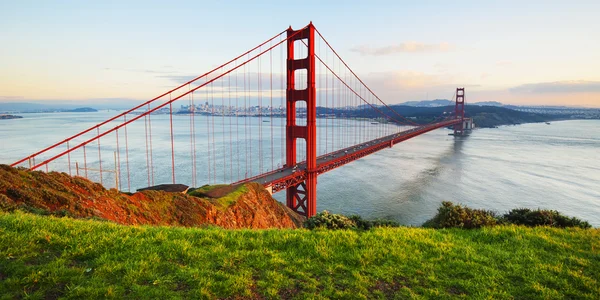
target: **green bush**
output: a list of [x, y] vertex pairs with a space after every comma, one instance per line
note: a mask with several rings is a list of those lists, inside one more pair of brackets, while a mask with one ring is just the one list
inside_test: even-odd
[[494, 212], [490, 211], [469, 208], [454, 204], [450, 202], [442, 202], [442, 205], [438, 208], [438, 212], [434, 217], [423, 224], [423, 227], [438, 228], [463, 228], [467, 229], [478, 228], [485, 226], [491, 226], [503, 224], [510, 224], [521, 225], [530, 227], [541, 226], [557, 227], [561, 228], [570, 227], [591, 228], [590, 224], [577, 218], [564, 216], [555, 210], [543, 210], [539, 209], [535, 210], [524, 208], [513, 209], [499, 218]]
[[325, 210], [325, 211], [319, 213], [305, 221], [304, 227], [310, 229], [322, 228], [325, 229], [348, 229], [369, 230], [375, 227], [400, 227], [400, 224], [394, 221], [382, 219], [378, 219], [371, 221], [363, 219], [360, 215], [353, 215], [348, 217], [338, 214], [332, 214]]
[[371, 220], [372, 227], [400, 227], [401, 225], [401, 224], [397, 222], [392, 220], [382, 219], [376, 219], [372, 221]]
[[356, 229], [367, 230], [377, 227], [399, 227], [401, 226], [398, 222], [390, 220], [382, 219], [376, 219], [372, 221], [366, 220], [361, 217], [362, 216], [357, 215], [353, 215], [348, 218], [351, 220], [356, 224]]
[[565, 216], [554, 210], [540, 210], [542, 209], [533, 210], [525, 208], [517, 208], [519, 209], [514, 209], [503, 215], [503, 219], [508, 223], [519, 225], [523, 225], [531, 227], [538, 226], [547, 226], [564, 228], [567, 227], [591, 228], [591, 225], [587, 222], [574, 217]]
[[368, 230], [372, 228], [372, 222], [369, 221], [362, 218], [361, 216], [357, 215], [352, 215], [348, 217], [352, 222], [354, 222], [356, 228], [359, 229], [364, 230]]
[[496, 225], [500, 222], [495, 213], [491, 211], [477, 209], [473, 209], [445, 201], [438, 209], [438, 213], [434, 217], [423, 224], [424, 227], [437, 228], [463, 228], [468, 229], [479, 228], [485, 226], [492, 226]]
[[325, 210], [308, 219], [304, 223], [304, 227], [311, 229], [323, 228], [326, 229], [353, 229], [357, 228], [356, 223], [349, 218], [345, 216], [337, 214], [332, 214]]

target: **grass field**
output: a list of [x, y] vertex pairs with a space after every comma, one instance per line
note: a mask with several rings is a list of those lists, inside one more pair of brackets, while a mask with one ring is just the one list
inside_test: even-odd
[[367, 231], [281, 230], [237, 230], [123, 226], [107, 222], [36, 216], [19, 212], [0, 213], [0, 297], [7, 299], [26, 297], [35, 298], [191, 298], [345, 298], [352, 299], [375, 298], [444, 298], [457, 297], [480, 298], [579, 298], [598, 299], [600, 292], [600, 230], [533, 228], [505, 226], [475, 230], [442, 230], [415, 228], [381, 228]]

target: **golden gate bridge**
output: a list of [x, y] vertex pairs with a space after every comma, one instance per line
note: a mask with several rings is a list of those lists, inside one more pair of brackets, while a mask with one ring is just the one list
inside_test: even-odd
[[[155, 185], [168, 176], [170, 182], [198, 186], [198, 182], [239, 184], [247, 182], [259, 182], [273, 193], [286, 190], [286, 205], [302, 215], [313, 216], [316, 212], [318, 176], [346, 164], [409, 139], [439, 128], [453, 127], [455, 136], [463, 135], [473, 124], [465, 116], [464, 88], [456, 88], [455, 105], [428, 124], [419, 124], [401, 115], [382, 100], [361, 80], [311, 22], [300, 30], [287, 29], [227, 62], [158, 96], [11, 164], [35, 170], [68, 172], [123, 190]], [[186, 103], [184, 114], [174, 111], [174, 103]], [[164, 156], [166, 147], [170, 155]]]

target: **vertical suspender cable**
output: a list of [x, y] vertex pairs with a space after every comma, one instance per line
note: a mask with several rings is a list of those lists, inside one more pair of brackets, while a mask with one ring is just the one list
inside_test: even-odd
[[[68, 163], [69, 175], [72, 176], [71, 168], [71, 164], [70, 151], [68, 154]], [[66, 143], [67, 147], [67, 150], [70, 150], [70, 147], [68, 139]]]
[[116, 167], [117, 172], [118, 173], [114, 175], [118, 178], [117, 181], [119, 184], [120, 185], [116, 187], [117, 189], [122, 190], [122, 184], [120, 176], [121, 174], [121, 168], [120, 155], [119, 138], [119, 134], [118, 130], [119, 129], [115, 130], [116, 138], [117, 157], [117, 161], [115, 162], [117, 165], [117, 169]]
[[[170, 128], [171, 148], [171, 152], [172, 172], [172, 181], [174, 185], [176, 183], [175, 174], [174, 155], [174, 143], [173, 124], [173, 114], [172, 103], [169, 103]], [[169, 94], [170, 95], [169, 97], [171, 101], [171, 94]]]
[[[207, 132], [207, 139], [206, 141], [208, 153], [207, 157], [208, 163], [208, 182], [210, 185], [212, 179], [211, 174], [212, 170], [211, 159], [211, 154], [210, 133], [210, 108], [208, 100], [209, 99], [209, 95], [210, 93], [209, 88], [206, 88], [206, 99], [205, 103], [206, 119], [207, 124], [206, 128]], [[205, 81], [208, 82], [208, 76]]]
[[233, 113], [232, 112], [231, 91], [231, 75], [228, 75], [228, 107], [229, 129], [229, 138], [230, 160], [230, 180], [234, 182], [233, 171], [233, 152], [232, 133], [233, 129], [232, 122]]
[[[101, 151], [100, 138], [98, 137], [97, 141], [98, 147], [99, 166], [100, 179], [100, 183], [103, 184], [103, 173], [102, 168]], [[100, 135], [99, 128], [98, 126], [97, 128], [97, 134], [98, 136]]]
[[213, 82], [210, 86], [211, 92], [211, 123], [212, 129], [211, 127], [212, 133], [211, 131], [212, 139], [212, 146], [213, 152], [212, 150], [213, 155], [212, 159], [213, 165], [213, 181], [216, 185], [217, 182], [217, 178], [216, 173], [217, 172], [216, 167], [217, 160], [216, 159], [216, 153], [217, 149], [215, 141], [215, 127], [214, 123], [215, 115], [214, 92], [214, 84]]
[[244, 144], [246, 149], [245, 150], [245, 173], [244, 178], [248, 178], [248, 172], [249, 168], [248, 163], [248, 154], [249, 156], [248, 149], [248, 121], [247, 98], [246, 81], [247, 69], [245, 64], [244, 66], [243, 87], [244, 92], [243, 96], [244, 98]]
[[84, 161], [84, 165], [85, 177], [88, 178], [88, 174], [87, 161], [86, 149], [86, 145], [84, 143], [83, 147]]
[[[132, 191], [131, 190], [130, 177], [129, 158], [128, 147], [128, 143], [127, 126], [124, 126], [125, 138], [126, 156], [126, 164], [128, 183], [128, 192]], [[126, 113], [124, 116], [124, 121], [126, 124]]]
[[[236, 136], [237, 168], [237, 180], [240, 180], [240, 148], [239, 127], [239, 112], [240, 108], [239, 103], [239, 95], [238, 90], [237, 90], [239, 86], [238, 83], [238, 72], [236, 69], [235, 78], [235, 83], [236, 91], [235, 95], [236, 107], [235, 111], [236, 119]], [[237, 65], [237, 60], [236, 62], [236, 67]]]
[[[270, 133], [271, 141], [271, 170], [274, 170], [274, 140], [273, 119], [273, 66], [272, 51], [273, 50], [269, 51], [270, 69], [270, 103], [269, 107], [270, 113], [270, 125], [271, 135]], [[273, 43], [270, 43], [270, 47], [271, 45]]]
[[[150, 155], [150, 172], [152, 181], [152, 185], [154, 185], [155, 184], [154, 175], [153, 153], [152, 134], [151, 114], [150, 112], [148, 115], [148, 119], [149, 139], [149, 143], [150, 149], [149, 147]], [[148, 104], [148, 110], [150, 110], [150, 104]]]
[[[263, 151], [262, 128], [262, 82], [261, 78], [262, 72], [262, 68], [261, 57], [258, 57], [257, 62], [258, 69], [257, 76], [257, 81], [258, 103], [258, 115], [259, 113], [258, 119], [259, 125], [258, 129], [259, 133], [259, 167], [258, 174], [264, 173], [263, 164]], [[262, 48], [261, 47], [258, 52], [262, 52]]]
[[[223, 183], [227, 182], [226, 175], [226, 169], [227, 147], [225, 147], [226, 143], [225, 122], [225, 102], [224, 97], [225, 99], [224, 84], [224, 78], [220, 78], [221, 84], [221, 113], [222, 119], [221, 117], [222, 124], [221, 128], [222, 130], [221, 134], [222, 138], [222, 144], [224, 145], [223, 150]], [[231, 151], [231, 147], [229, 150]]]
[[148, 182], [148, 186], [151, 186], [150, 175], [150, 161], [149, 152], [148, 133], [148, 128], [147, 119], [148, 119], [145, 115], [144, 119], [145, 131], [145, 136], [146, 154], [146, 158], [147, 172]]

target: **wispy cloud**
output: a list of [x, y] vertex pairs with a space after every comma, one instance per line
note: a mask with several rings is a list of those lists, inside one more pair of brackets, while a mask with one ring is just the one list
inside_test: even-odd
[[382, 72], [366, 74], [363, 77], [366, 84], [383, 100], [390, 103], [397, 103], [405, 101], [426, 99], [426, 97], [430, 99], [450, 99], [458, 86], [469, 88], [479, 88], [482, 86], [475, 84], [469, 84], [461, 83], [462, 79], [452, 74], [444, 73], [428, 73], [406, 70], [399, 70], [391, 72]]
[[185, 83], [192, 80], [198, 76], [196, 75], [160, 75], [156, 77], [167, 79], [176, 83], [181, 84]]
[[543, 94], [550, 93], [600, 93], [600, 81], [590, 81], [578, 80], [576, 81], [563, 81], [540, 83], [526, 84], [522, 85], [509, 89], [510, 92], [515, 93]]
[[0, 96], [0, 100], [20, 100], [25, 98], [22, 96]]
[[501, 61], [497, 61], [496, 64], [498, 66], [502, 67], [511, 65], [513, 63], [510, 61], [505, 60]]
[[[286, 83], [284, 75], [280, 74], [274, 74], [250, 72], [243, 75], [235, 73], [228, 74], [220, 78], [213, 81], [212, 85], [215, 87], [234, 87], [239, 89], [258, 90], [256, 89], [267, 90], [273, 88], [274, 90], [285, 89], [285, 85]], [[183, 84], [197, 78], [198, 75], [159, 75], [158, 78], [163, 78], [178, 84]], [[216, 72], [206, 77], [201, 78], [194, 83], [194, 85], [199, 85], [204, 83], [209, 80], [213, 80], [222, 74]]]
[[[104, 70], [109, 71], [119, 71], [134, 72], [138, 73], [157, 74], [172, 74], [176, 72], [172, 71], [157, 70], [143, 69], [132, 69], [114, 68], [110, 68], [106, 67], [108, 68], [104, 68]], [[168, 66], [164, 66], [163, 68], [168, 68]]]
[[372, 55], [377, 56], [388, 55], [398, 53], [411, 53], [434, 52], [444, 52], [452, 50], [454, 47], [448, 43], [428, 44], [410, 41], [398, 44], [379, 47], [372, 47], [367, 45], [363, 45], [352, 48], [351, 51], [359, 53], [362, 55]]

